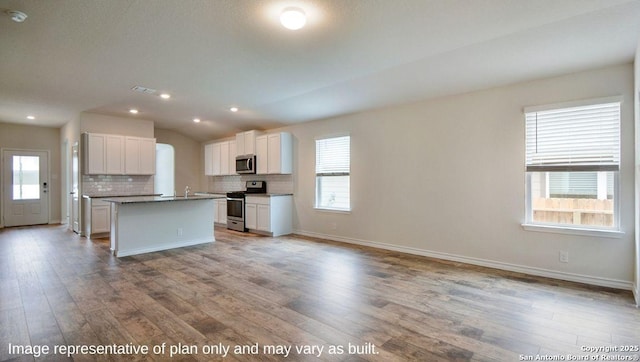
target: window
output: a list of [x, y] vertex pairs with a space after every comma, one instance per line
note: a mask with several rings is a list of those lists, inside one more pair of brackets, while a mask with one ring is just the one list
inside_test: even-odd
[[599, 229], [618, 229], [617, 203], [619, 199], [617, 183], [620, 160], [620, 100], [616, 98], [575, 104], [562, 107], [540, 107], [525, 109], [526, 129], [527, 215], [527, 224]]
[[350, 202], [350, 136], [340, 137], [316, 140], [316, 208], [324, 209], [348, 211], [351, 209]]
[[36, 200], [40, 199], [40, 179], [39, 181], [40, 172], [39, 168], [40, 164], [40, 158], [37, 156], [20, 156], [14, 155], [12, 160], [13, 164], [13, 193], [12, 200]]

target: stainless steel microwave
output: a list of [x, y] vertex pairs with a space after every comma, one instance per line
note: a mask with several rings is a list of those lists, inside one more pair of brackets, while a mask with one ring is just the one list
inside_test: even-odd
[[241, 174], [256, 174], [256, 155], [242, 155], [236, 157], [236, 173]]

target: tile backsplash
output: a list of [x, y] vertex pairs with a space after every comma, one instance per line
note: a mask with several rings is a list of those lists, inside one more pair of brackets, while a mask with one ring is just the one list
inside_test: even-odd
[[207, 191], [211, 192], [222, 193], [233, 191], [244, 190], [246, 181], [267, 181], [267, 193], [289, 193], [293, 194], [293, 175], [241, 175], [239, 176], [222, 176], [208, 177], [208, 184]]
[[136, 176], [114, 175], [82, 175], [82, 193], [86, 195], [98, 196], [103, 195], [129, 195], [152, 194], [154, 191], [154, 180], [153, 176]]

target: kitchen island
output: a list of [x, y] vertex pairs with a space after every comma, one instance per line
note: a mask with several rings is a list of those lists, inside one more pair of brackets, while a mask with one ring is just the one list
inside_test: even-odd
[[131, 197], [119, 197], [103, 199], [103, 201], [111, 203], [111, 250], [115, 256], [120, 257], [152, 252], [213, 242], [215, 242], [213, 213], [215, 213], [214, 200], [220, 196], [204, 195], [185, 197], [167, 197], [153, 196]]

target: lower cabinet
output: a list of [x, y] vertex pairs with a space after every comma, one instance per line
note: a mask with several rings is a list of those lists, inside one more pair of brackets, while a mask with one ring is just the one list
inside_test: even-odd
[[270, 195], [268, 196], [247, 196], [245, 202], [245, 210], [246, 214], [245, 221], [245, 227], [254, 232], [274, 236], [286, 235], [292, 233], [292, 195]]
[[245, 203], [245, 228], [253, 230], [257, 230], [257, 204], [253, 203], [249, 204], [250, 203]]
[[226, 199], [216, 199], [215, 202], [215, 215], [214, 220], [215, 224], [218, 224], [222, 226], [226, 226], [227, 222], [227, 203]]
[[84, 223], [83, 234], [84, 236], [91, 237], [100, 234], [105, 234], [110, 232], [111, 223], [110, 212], [110, 204], [98, 198], [84, 198], [83, 210], [84, 216], [83, 225]]

